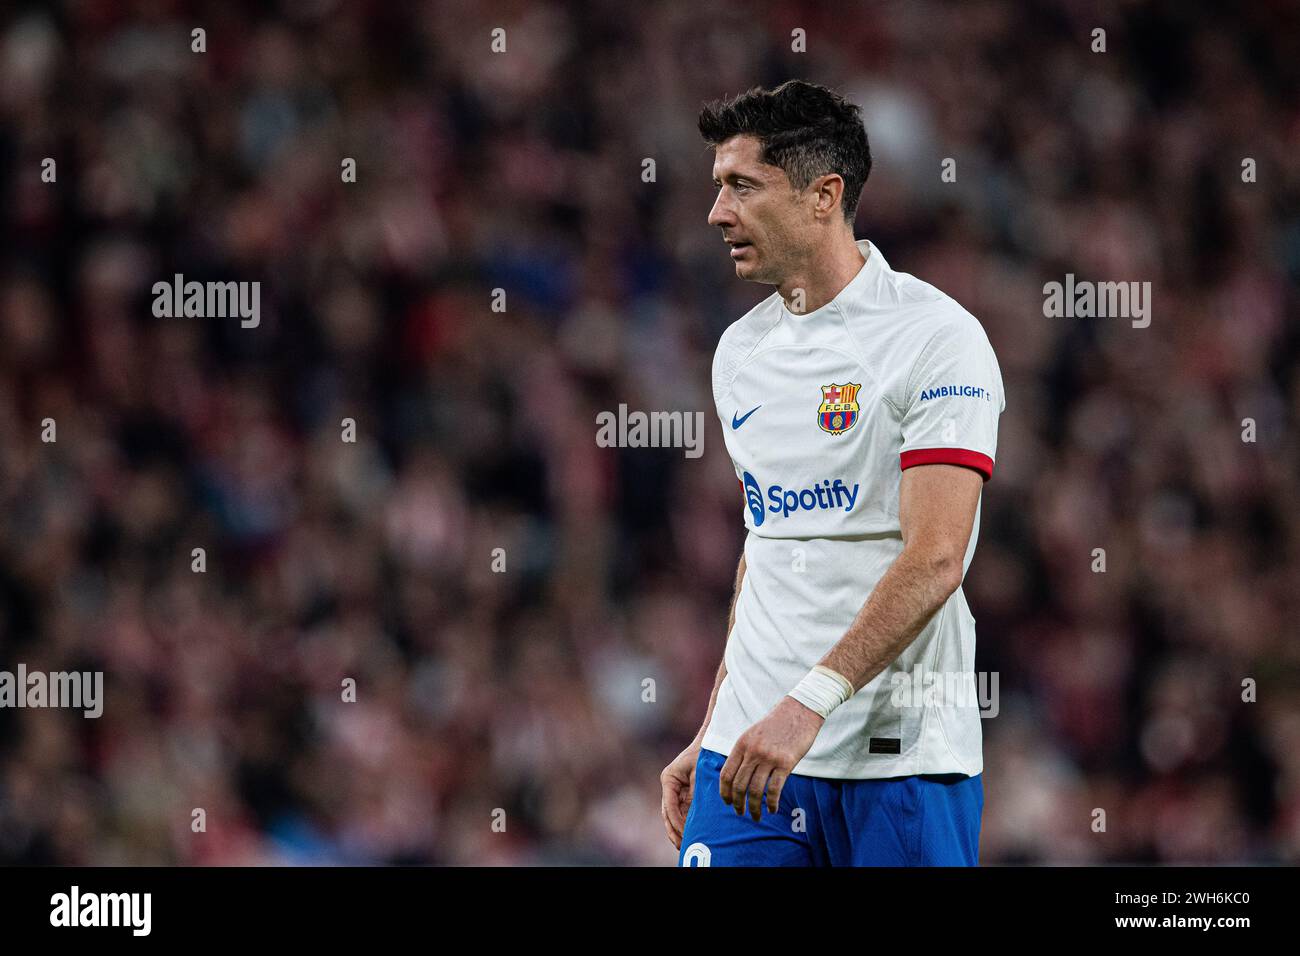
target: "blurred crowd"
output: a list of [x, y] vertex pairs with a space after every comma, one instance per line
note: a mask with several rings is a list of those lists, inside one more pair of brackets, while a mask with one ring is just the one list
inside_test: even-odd
[[[985, 487], [980, 544], [965, 584], [978, 629], [977, 671], [998, 673], [999, 713], [986, 721], [982, 863], [1300, 862], [1300, 296], [1300, 8], [1293, 3], [1077, 2], [637, 4], [622, 2], [216, 3], [73, 1], [5, 6], [0, 35], [0, 669], [104, 671], [105, 712], [0, 709], [0, 863], [143, 864], [673, 864], [660, 815], [659, 771], [697, 732], [722, 651], [744, 513], [707, 385], [719, 333], [772, 290], [737, 280], [719, 233], [707, 225], [712, 157], [694, 127], [702, 102], [796, 76], [827, 84], [862, 106], [875, 160], [856, 223], [891, 262], [950, 293], [985, 324], [1008, 387], [994, 478]], [[1045, 318], [1042, 286], [1067, 275], [1152, 284], [1150, 327], [1119, 318]], [[596, 414], [619, 407], [706, 412], [705, 450], [596, 447]], [[154, 317], [151, 286], [180, 272], [187, 280], [260, 281], [261, 320]]]

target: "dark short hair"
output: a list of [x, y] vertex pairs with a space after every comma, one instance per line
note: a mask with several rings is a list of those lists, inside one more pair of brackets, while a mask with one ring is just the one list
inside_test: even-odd
[[853, 224], [861, 192], [871, 169], [870, 150], [860, 108], [826, 87], [798, 79], [786, 81], [770, 91], [758, 86], [734, 97], [705, 104], [698, 118], [698, 128], [707, 143], [713, 147], [736, 135], [753, 135], [760, 141], [762, 162], [782, 168], [795, 189], [805, 190], [815, 178], [835, 172], [843, 178], [842, 208], [846, 221]]

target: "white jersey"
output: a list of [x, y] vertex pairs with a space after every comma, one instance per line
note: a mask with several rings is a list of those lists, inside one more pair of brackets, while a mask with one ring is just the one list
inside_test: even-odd
[[[980, 322], [947, 295], [907, 273], [895, 272], [867, 240], [857, 241], [866, 263], [834, 299], [808, 314], [792, 315], [776, 292], [723, 332], [711, 371], [716, 408], [744, 498], [746, 568], [724, 657], [727, 670], [702, 745], [727, 755], [737, 738], [772, 709], [845, 633], [882, 576], [902, 550], [898, 497], [902, 469], [925, 463], [951, 463], [975, 468], [987, 479], [992, 475], [998, 418], [1005, 405], [1000, 369]], [[982, 738], [974, 681], [975, 628], [964, 594], [959, 587], [894, 662], [831, 714], [794, 773], [830, 778], [859, 779], [927, 773], [978, 774], [982, 769]], [[962, 571], [969, 567], [979, 530], [978, 507]]]

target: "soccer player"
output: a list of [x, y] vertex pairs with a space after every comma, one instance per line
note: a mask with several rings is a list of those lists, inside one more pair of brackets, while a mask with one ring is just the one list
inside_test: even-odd
[[713, 179], [718, 192], [707, 222], [720, 228], [739, 278], [776, 286], [776, 291], [724, 331], [711, 366], [714, 400], [743, 497], [746, 538], [737, 573], [725, 651], [702, 727], [694, 740], [661, 774], [663, 820], [683, 865], [976, 865], [983, 802], [981, 726], [974, 688], [975, 622], [960, 588], [977, 539], [982, 486], [992, 475], [1003, 387], [998, 363], [980, 323], [954, 300], [922, 280], [892, 269], [877, 246], [854, 237], [855, 210], [872, 162], [860, 110], [823, 86], [794, 81], [705, 106], [697, 125], [714, 152]]

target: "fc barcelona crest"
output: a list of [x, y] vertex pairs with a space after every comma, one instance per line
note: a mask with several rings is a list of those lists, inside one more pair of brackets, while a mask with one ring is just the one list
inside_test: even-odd
[[838, 435], [849, 429], [857, 422], [860, 412], [860, 408], [856, 397], [862, 385], [858, 384], [832, 385], [822, 385], [823, 399], [818, 410], [818, 424], [821, 429], [833, 435]]

